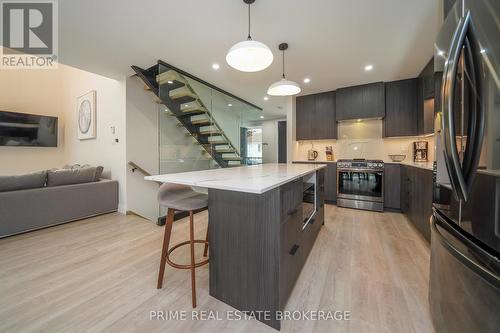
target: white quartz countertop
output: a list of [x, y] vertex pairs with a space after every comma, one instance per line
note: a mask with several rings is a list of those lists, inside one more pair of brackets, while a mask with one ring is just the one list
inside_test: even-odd
[[144, 179], [163, 183], [170, 183], [207, 188], [244, 192], [260, 194], [311, 173], [327, 166], [324, 164], [287, 164], [269, 163], [259, 165], [235, 167], [178, 173], [150, 176], [144, 177]]

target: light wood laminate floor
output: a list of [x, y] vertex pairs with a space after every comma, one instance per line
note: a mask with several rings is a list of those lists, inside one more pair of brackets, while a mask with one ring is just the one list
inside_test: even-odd
[[[151, 310], [184, 310], [191, 315], [190, 276], [189, 270], [176, 270], [167, 265], [163, 290], [157, 290], [156, 285], [163, 229], [138, 217], [114, 213], [0, 240], [0, 331], [5, 332], [262, 332], [277, 332], [256, 320], [236, 321], [221, 320], [199, 321], [158, 321], [149, 319]], [[403, 215], [395, 213], [378, 213], [346, 209], [326, 205], [326, 221], [286, 306], [286, 310], [298, 310], [351, 311], [350, 321], [284, 321], [281, 332], [433, 332], [428, 305], [429, 247]], [[198, 310], [226, 312], [234, 309], [208, 295], [208, 266], [197, 269], [197, 282]], [[174, 223], [172, 243], [188, 238], [188, 223], [185, 219]], [[196, 237], [204, 238], [207, 222], [207, 211], [195, 215]], [[185, 248], [174, 254], [173, 259], [187, 263], [189, 251]], [[203, 249], [201, 245], [197, 250], [197, 257], [201, 257]]]

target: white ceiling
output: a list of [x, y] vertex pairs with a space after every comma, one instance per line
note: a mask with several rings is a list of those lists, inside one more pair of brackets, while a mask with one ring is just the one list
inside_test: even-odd
[[[277, 107], [284, 106], [284, 98], [271, 97], [267, 102], [263, 100], [269, 85], [281, 77], [281, 55], [277, 48], [279, 43], [286, 42], [290, 45], [286, 55], [286, 77], [300, 83], [304, 94], [333, 90], [340, 87], [377, 81], [388, 81], [416, 76], [432, 56], [433, 44], [442, 20], [441, 0], [257, 0], [252, 7], [252, 38], [266, 44], [272, 49], [275, 57], [273, 64], [265, 71], [254, 73], [241, 73], [229, 67], [225, 61], [226, 52], [233, 44], [247, 37], [247, 8], [241, 0], [150, 0], [146, 1], [128, 0], [59, 0], [59, 56], [62, 63], [110, 77], [119, 78], [132, 74], [131, 65], [149, 67], [160, 59], [218, 86], [263, 108], [266, 118], [276, 117], [285, 112]], [[366, 64], [373, 64], [374, 68], [370, 73], [363, 70]], [[210, 67], [215, 62], [222, 67], [216, 72]], [[306, 77], [311, 78], [311, 83], [305, 84], [301, 81]]]

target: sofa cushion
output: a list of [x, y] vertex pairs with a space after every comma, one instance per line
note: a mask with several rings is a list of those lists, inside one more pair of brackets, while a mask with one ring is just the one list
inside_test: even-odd
[[104, 168], [103, 170], [103, 166], [97, 166], [96, 169], [95, 178], [94, 176], [94, 181], [99, 181], [102, 175]]
[[0, 192], [3, 192], [19, 190], [37, 188], [44, 187], [47, 179], [47, 171], [43, 171], [35, 172], [27, 174], [10, 176], [0, 176]]
[[95, 167], [86, 167], [84, 168], [60, 169], [54, 169], [48, 170], [47, 177], [47, 186], [57, 186], [74, 184], [90, 182], [93, 182], [95, 177], [96, 169]]

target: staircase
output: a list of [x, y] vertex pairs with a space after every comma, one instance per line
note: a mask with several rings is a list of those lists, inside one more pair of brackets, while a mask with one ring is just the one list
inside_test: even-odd
[[206, 156], [212, 158], [221, 167], [228, 167], [241, 165], [242, 159], [237, 148], [231, 142], [196, 92], [190, 85], [185, 76], [194, 77], [163, 62], [159, 61], [158, 64], [146, 69], [142, 69], [136, 66], [132, 66], [132, 68], [138, 76], [146, 84], [145, 89], [155, 94], [157, 98], [157, 102], [166, 106], [168, 110], [169, 115], [176, 118], [179, 122], [178, 127], [184, 127], [187, 131], [186, 135], [192, 136], [194, 144], [198, 144], [202, 147], [202, 151]]

